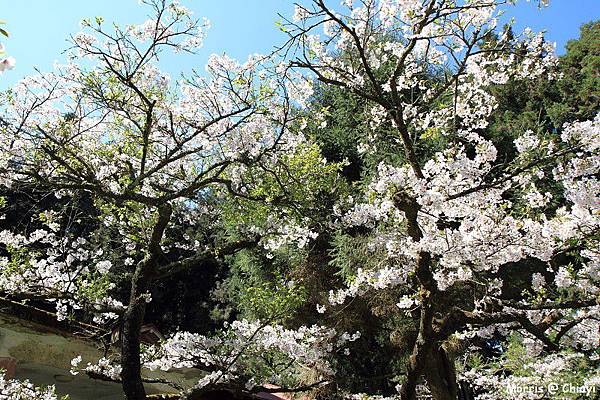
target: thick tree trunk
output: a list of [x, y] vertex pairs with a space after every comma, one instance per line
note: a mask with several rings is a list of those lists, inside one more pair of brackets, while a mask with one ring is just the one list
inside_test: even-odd
[[431, 393], [433, 400], [457, 400], [459, 391], [456, 376], [455, 367], [452, 360], [448, 356], [445, 350], [441, 347], [431, 346], [430, 342], [424, 341], [417, 339], [407, 367], [407, 374], [406, 379], [401, 387], [400, 394], [402, 400], [417, 400], [417, 384], [420, 378], [424, 375]]
[[129, 305], [123, 317], [123, 326], [121, 334], [121, 364], [122, 370], [121, 374], [123, 390], [128, 400], [146, 400], [146, 395], [142, 380], [141, 373], [140, 346], [141, 346], [140, 331], [144, 318], [146, 303], [140, 296], [146, 292], [149, 286], [150, 279], [148, 275], [152, 268], [151, 264], [152, 260], [148, 258], [141, 262], [136, 269], [132, 285]]
[[433, 400], [457, 400], [458, 396], [458, 388], [454, 363], [449, 357], [447, 353], [442, 346], [431, 348], [425, 363], [426, 365], [424, 370], [426, 379], [433, 398]]
[[[432, 349], [436, 342], [433, 330], [433, 321], [435, 298], [438, 291], [436, 283], [430, 268], [432, 260], [431, 255], [427, 252], [421, 251], [418, 255], [415, 273], [420, 285], [420, 305], [421, 309], [418, 334], [407, 368], [406, 378], [401, 387], [400, 394], [402, 400], [417, 400], [416, 389], [418, 381], [424, 373], [424, 369], [428, 367]], [[398, 208], [404, 211], [407, 221], [407, 233], [416, 242], [420, 241], [423, 235], [418, 223], [418, 211], [420, 207], [415, 200], [400, 194], [396, 199], [396, 204]]]
[[157, 271], [159, 258], [162, 254], [160, 243], [172, 212], [170, 205], [166, 204], [158, 208], [158, 218], [154, 226], [148, 249], [148, 253], [144, 259], [138, 263], [133, 276], [129, 304], [123, 318], [123, 326], [121, 334], [121, 365], [122, 369], [121, 376], [123, 390], [127, 400], [146, 400], [146, 395], [141, 374], [141, 364], [140, 353], [141, 347], [140, 330], [143, 323], [146, 306], [146, 300], [144, 296], [148, 291]]
[[419, 379], [422, 375], [427, 364], [427, 357], [431, 354], [432, 339], [431, 341], [432, 331], [432, 326], [433, 312], [430, 301], [430, 297], [426, 294], [422, 298], [420, 318], [418, 335], [413, 348], [407, 367], [406, 377], [400, 389], [400, 395], [402, 400], [417, 400], [416, 392], [417, 384]]
[[407, 374], [404, 382], [401, 387], [400, 392], [401, 400], [417, 400], [416, 393], [417, 383], [423, 371], [423, 361], [424, 355], [423, 355], [425, 343], [415, 343], [414, 347], [407, 366]]

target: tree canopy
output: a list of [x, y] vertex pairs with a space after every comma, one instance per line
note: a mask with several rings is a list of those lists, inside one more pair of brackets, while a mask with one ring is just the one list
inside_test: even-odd
[[[209, 26], [176, 1], [143, 0], [152, 17], [140, 25], [107, 24], [101, 17], [82, 20], [82, 31], [73, 35], [67, 63], [29, 77], [1, 95], [0, 123], [0, 291], [11, 298], [33, 302], [68, 324], [85, 323], [88, 337], [104, 345], [104, 357], [94, 360], [73, 359], [71, 372], [121, 383], [127, 400], [145, 400], [147, 383], [166, 383], [183, 399], [199, 399], [217, 389], [237, 398], [263, 393], [303, 393], [318, 399], [452, 399], [589, 398], [600, 381], [598, 345], [600, 338], [599, 292], [600, 162], [600, 22], [589, 22], [560, 59], [542, 34], [496, 26], [507, 0], [346, 0], [339, 6], [320, 0], [297, 4], [293, 15], [278, 25], [288, 40], [274, 52], [239, 62], [224, 55], [210, 55], [204, 73], [189, 71], [176, 81], [158, 68], [159, 57], [198, 50]], [[0, 389], [16, 399], [57, 398], [52, 388], [37, 388], [27, 382], [0, 380]], [[185, 368], [203, 370], [203, 377], [193, 386], [152, 376], [151, 371], [170, 371]], [[141, 334], [145, 324], [157, 324], [166, 339], [150, 343]]]

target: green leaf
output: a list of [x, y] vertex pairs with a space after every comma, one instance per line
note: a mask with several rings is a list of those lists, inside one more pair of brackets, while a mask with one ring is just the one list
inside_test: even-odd
[[275, 24], [276, 27], [281, 31], [285, 33], [287, 32], [287, 30], [285, 26], [282, 22], [278, 21], [276, 21]]

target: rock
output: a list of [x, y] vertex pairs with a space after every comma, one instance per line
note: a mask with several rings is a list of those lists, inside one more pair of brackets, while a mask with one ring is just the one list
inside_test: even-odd
[[6, 379], [11, 379], [14, 377], [16, 369], [16, 359], [12, 357], [0, 357], [0, 369], [5, 370], [4, 375]]

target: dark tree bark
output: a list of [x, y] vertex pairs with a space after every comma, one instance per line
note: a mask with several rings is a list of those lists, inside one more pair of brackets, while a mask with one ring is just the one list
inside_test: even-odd
[[129, 303], [123, 318], [123, 327], [121, 335], [121, 364], [122, 370], [121, 375], [123, 390], [128, 400], [146, 400], [146, 395], [141, 374], [140, 345], [141, 347], [140, 330], [143, 323], [146, 306], [146, 300], [144, 296], [148, 291], [158, 269], [158, 265], [161, 255], [160, 243], [171, 216], [172, 210], [170, 205], [166, 204], [158, 207], [158, 215], [148, 247], [148, 252], [145, 258], [137, 264], [132, 281], [131, 291]]
[[425, 361], [430, 351], [431, 342], [427, 337], [427, 326], [430, 322], [431, 314], [431, 307], [423, 302], [421, 313], [419, 331], [413, 350], [408, 362], [407, 367], [406, 377], [400, 389], [400, 395], [402, 400], [417, 400], [416, 393], [417, 384], [420, 377], [422, 376], [425, 365]]
[[433, 398], [435, 400], [456, 400], [458, 397], [458, 387], [454, 362], [449, 357], [445, 349], [441, 346], [435, 347], [434, 345], [430, 350], [425, 363], [426, 365], [424, 370], [426, 379]]
[[459, 393], [454, 362], [440, 343], [442, 343], [434, 329], [433, 310], [431, 298], [423, 299], [420, 319], [419, 332], [407, 366], [406, 378], [401, 387], [400, 394], [402, 400], [417, 400], [417, 384], [420, 378], [424, 376], [432, 396], [433, 400], [457, 400]]
[[[435, 308], [441, 304], [441, 296], [431, 270], [432, 258], [428, 252], [420, 252], [417, 258], [417, 263], [415, 272], [420, 286], [421, 308], [418, 336], [408, 363], [406, 379], [402, 385], [400, 393], [402, 400], [417, 400], [416, 388], [419, 379], [424, 375], [434, 400], [456, 400], [458, 396], [458, 388], [454, 364], [441, 344], [448, 337], [440, 334], [435, 325], [434, 318]], [[418, 216], [419, 206], [415, 199], [399, 194], [396, 199], [396, 204], [399, 209], [403, 210], [407, 219], [407, 232], [414, 241], [420, 241], [423, 235], [417, 220]]]

